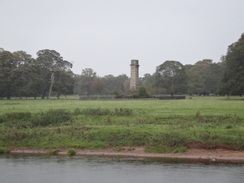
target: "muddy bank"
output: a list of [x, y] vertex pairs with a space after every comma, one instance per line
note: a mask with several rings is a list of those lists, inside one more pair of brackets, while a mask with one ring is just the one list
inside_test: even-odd
[[[157, 158], [178, 159], [182, 159], [195, 161], [199, 162], [203, 162], [236, 163], [244, 163], [244, 152], [222, 149], [207, 150], [201, 149], [190, 149], [186, 152], [178, 153], [149, 153], [145, 152], [145, 147], [137, 147], [131, 148], [124, 148], [120, 151], [117, 151], [113, 148], [97, 150], [75, 149], [76, 153], [76, 156], [95, 156], [118, 157], [124, 157], [147, 158]], [[42, 149], [22, 148], [10, 148], [10, 153], [13, 154], [51, 154], [49, 153], [56, 150], [54, 149]], [[68, 155], [68, 149], [60, 149], [55, 153], [58, 155]]]

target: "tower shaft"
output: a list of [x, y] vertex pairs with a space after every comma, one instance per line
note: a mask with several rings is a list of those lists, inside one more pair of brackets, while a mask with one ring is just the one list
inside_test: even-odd
[[138, 86], [139, 72], [139, 61], [137, 60], [131, 60], [131, 66], [130, 64], [131, 68], [131, 72], [130, 85], [130, 90], [136, 90]]

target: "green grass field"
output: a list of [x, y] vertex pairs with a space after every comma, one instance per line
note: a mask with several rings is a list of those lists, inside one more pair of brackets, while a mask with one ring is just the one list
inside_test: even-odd
[[193, 99], [179, 100], [153, 100], [149, 99], [141, 100], [136, 99], [134, 100], [90, 100], [74, 100], [70, 99], [54, 100], [27, 100], [23, 99], [21, 100], [17, 99], [9, 100], [0, 100], [0, 115], [5, 113], [18, 112], [27, 112], [36, 113], [42, 111], [46, 111], [50, 109], [66, 109], [72, 111], [77, 108], [83, 109], [86, 108], [107, 108], [111, 109], [118, 108], [129, 108], [134, 110], [138, 112], [142, 111], [152, 115], [161, 115], [165, 116], [176, 115], [194, 115], [198, 112], [204, 115], [223, 115], [228, 114], [237, 115], [244, 119], [244, 99], [237, 97], [235, 97], [228, 99], [224, 97], [193, 97]]
[[73, 148], [87, 148], [91, 149], [111, 147], [116, 147], [119, 149], [124, 146], [145, 146], [148, 152], [177, 152], [187, 150], [192, 144], [197, 143], [201, 144], [203, 148], [209, 149], [221, 147], [244, 150], [244, 100], [240, 97], [233, 97], [229, 99], [222, 97], [193, 97], [192, 99], [180, 100], [159, 100], [155, 99], [133, 100], [95, 100], [91, 101], [68, 99], [54, 100], [25, 100], [27, 99], [0, 100], [0, 147], [23, 147], [46, 148], [60, 148], [64, 147]]

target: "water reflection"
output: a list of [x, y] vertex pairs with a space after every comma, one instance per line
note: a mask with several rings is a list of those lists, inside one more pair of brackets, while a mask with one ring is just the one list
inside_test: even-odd
[[210, 182], [221, 183], [244, 183], [244, 164], [214, 164], [194, 163], [190, 163], [182, 161], [174, 161], [173, 164], [170, 160], [164, 159], [147, 159], [125, 158], [88, 157], [84, 156], [85, 157], [74, 156], [76, 157], [58, 156], [47, 157], [43, 156], [0, 156], [0, 169], [1, 177], [0, 182], [21, 183], [41, 183], [45, 182], [60, 183], [74, 182], [95, 183], [143, 183], [149, 182], [156, 183], [189, 183], [193, 182], [202, 183]]

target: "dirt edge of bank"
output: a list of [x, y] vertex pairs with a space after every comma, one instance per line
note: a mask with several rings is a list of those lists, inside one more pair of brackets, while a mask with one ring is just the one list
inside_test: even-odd
[[[190, 149], [186, 152], [174, 153], [149, 153], [145, 152], [145, 147], [125, 147], [119, 150], [115, 148], [100, 149], [98, 150], [78, 149], [74, 148], [76, 157], [77, 156], [95, 156], [118, 157], [123, 157], [146, 158], [156, 158], [178, 159], [202, 162], [200, 161], [208, 162], [231, 163], [244, 163], [244, 151], [238, 151], [222, 149], [207, 150], [203, 149]], [[45, 155], [43, 154], [50, 155], [54, 154], [57, 155], [69, 155], [68, 150], [73, 148], [51, 149], [47, 149], [25, 148], [9, 148], [11, 154], [32, 154]]]

